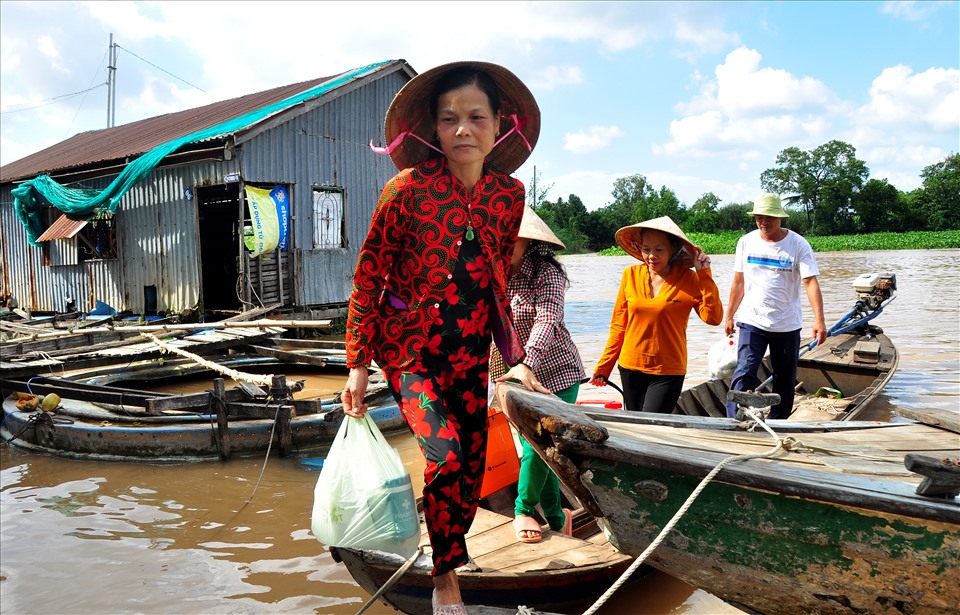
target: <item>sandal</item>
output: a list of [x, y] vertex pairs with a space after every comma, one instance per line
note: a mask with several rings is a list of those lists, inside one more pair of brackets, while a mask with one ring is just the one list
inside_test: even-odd
[[513, 523], [517, 540], [524, 543], [539, 543], [542, 539], [542, 529], [539, 523], [532, 517], [524, 515], [519, 515], [514, 518]]

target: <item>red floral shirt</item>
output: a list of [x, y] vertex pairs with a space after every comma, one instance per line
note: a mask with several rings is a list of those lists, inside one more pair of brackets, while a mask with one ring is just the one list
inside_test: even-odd
[[471, 227], [479, 242], [483, 257], [476, 262], [484, 264], [490, 272], [494, 298], [489, 314], [490, 326], [500, 351], [515, 364], [524, 355], [510, 319], [510, 306], [506, 291], [511, 256], [523, 211], [525, 189], [521, 181], [485, 166], [483, 176], [471, 192], [451, 174], [444, 158], [436, 158], [400, 172], [384, 187], [366, 239], [360, 251], [349, 308], [346, 336], [347, 367], [369, 365], [373, 360], [385, 370], [401, 370], [419, 357], [431, 324], [437, 319], [452, 277], [465, 233]]

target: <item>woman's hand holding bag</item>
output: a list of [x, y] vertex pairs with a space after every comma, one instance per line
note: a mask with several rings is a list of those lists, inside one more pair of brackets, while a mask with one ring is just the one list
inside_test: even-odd
[[420, 542], [420, 524], [411, 479], [397, 451], [387, 443], [373, 419], [367, 414], [362, 419], [348, 416], [344, 417], [321, 471], [315, 489], [311, 531], [319, 541], [327, 546], [388, 551], [406, 557], [413, 554]]

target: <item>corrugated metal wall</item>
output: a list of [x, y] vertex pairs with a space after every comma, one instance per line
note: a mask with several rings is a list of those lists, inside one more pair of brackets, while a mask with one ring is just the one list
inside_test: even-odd
[[[11, 294], [19, 308], [40, 312], [66, 312], [69, 297], [74, 300], [78, 310], [91, 311], [99, 300], [119, 311], [129, 310], [140, 315], [145, 311], [145, 286], [157, 288], [157, 311], [178, 313], [196, 308], [200, 299], [196, 200], [187, 200], [186, 191], [196, 185], [223, 183], [223, 175], [239, 171], [235, 161], [200, 163], [179, 167], [158, 169], [125, 195], [117, 211], [117, 260], [93, 260], [73, 265], [42, 266], [42, 249], [28, 245], [25, 232], [13, 210], [11, 189], [4, 186], [0, 214], [4, 238], [4, 278], [9, 286], [5, 291]], [[107, 178], [93, 182], [84, 182], [84, 188], [103, 188], [114, 178]]]
[[[357, 257], [383, 184], [397, 172], [389, 156], [373, 154], [368, 143], [383, 144], [383, 118], [394, 96], [409, 78], [398, 69], [353, 89], [347, 88], [312, 104], [313, 108], [240, 144], [232, 161], [199, 163], [157, 170], [126, 194], [119, 208], [116, 221], [118, 249], [117, 260], [97, 260], [71, 265], [42, 266], [42, 249], [29, 246], [23, 229], [13, 210], [12, 186], [4, 186], [0, 195], [0, 221], [2, 233], [3, 280], [0, 294], [12, 294], [17, 307], [42, 312], [66, 312], [68, 298], [73, 298], [79, 310], [90, 311], [98, 299], [120, 311], [145, 312], [145, 287], [156, 287], [157, 312], [174, 314], [198, 308], [200, 283], [197, 201], [185, 195], [196, 186], [222, 184], [225, 175], [239, 172], [246, 182], [287, 184], [290, 188], [293, 240], [289, 249], [293, 264], [292, 299], [296, 307], [338, 304], [348, 301]], [[313, 250], [313, 215], [312, 188], [315, 184], [344, 188], [347, 248]], [[83, 183], [84, 187], [104, 188], [113, 177]]]
[[[404, 72], [396, 71], [359, 88], [327, 101], [321, 106], [297, 117], [242, 144], [242, 172], [246, 181], [288, 183], [290, 188], [293, 217], [293, 248], [299, 252], [293, 263], [301, 263], [299, 271], [295, 270], [293, 290], [296, 303], [301, 306], [337, 304], [348, 301], [359, 248], [367, 234], [371, 218], [382, 187], [397, 171], [389, 156], [373, 154], [368, 143], [383, 144], [383, 118], [395, 94], [409, 80]], [[314, 228], [312, 190], [313, 185], [344, 187], [347, 245], [345, 249], [313, 249], [313, 232]]]

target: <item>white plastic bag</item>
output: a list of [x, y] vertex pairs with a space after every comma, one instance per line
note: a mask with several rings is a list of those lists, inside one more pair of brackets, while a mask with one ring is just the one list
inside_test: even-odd
[[737, 364], [738, 344], [738, 334], [735, 333], [724, 337], [711, 346], [708, 352], [708, 367], [711, 379], [724, 379], [732, 376]]
[[345, 415], [316, 483], [312, 519], [312, 533], [324, 545], [348, 548], [382, 550], [409, 557], [417, 550], [421, 536], [419, 518], [411, 480], [396, 449], [389, 445], [368, 413], [362, 420]]

